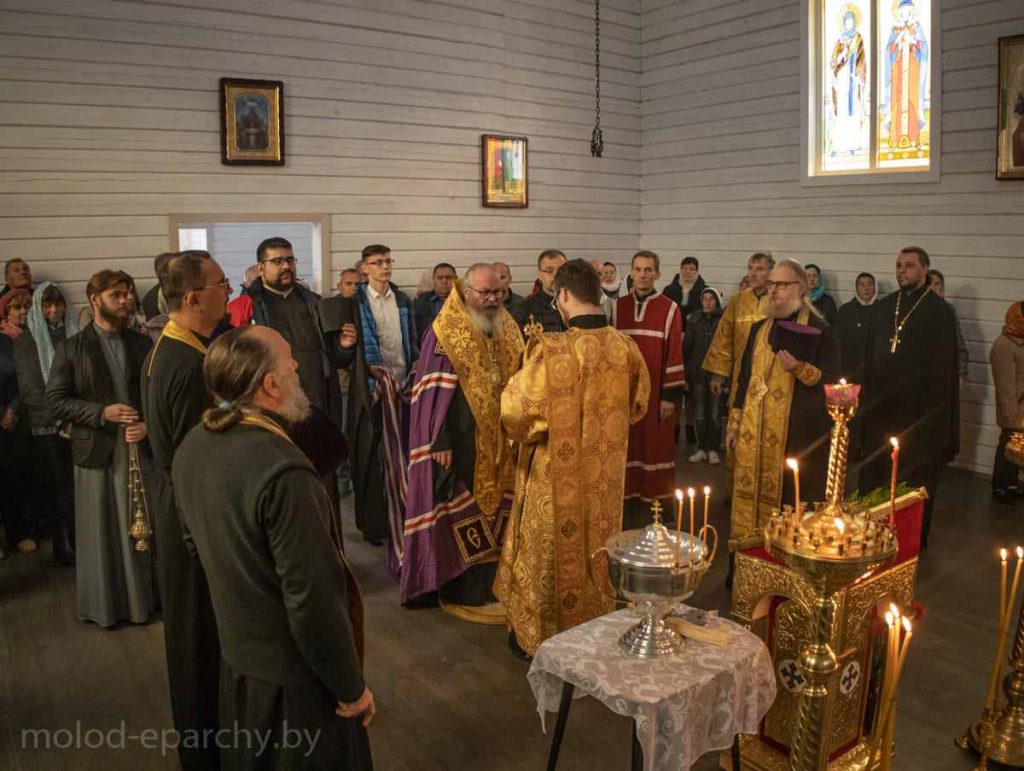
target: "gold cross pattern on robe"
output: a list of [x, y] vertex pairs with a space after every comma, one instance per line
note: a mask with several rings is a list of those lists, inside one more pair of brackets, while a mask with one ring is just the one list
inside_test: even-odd
[[765, 395], [768, 391], [767, 385], [762, 377], [758, 376], [755, 376], [750, 379], [748, 387], [748, 393], [751, 399], [755, 402], [759, 402]]

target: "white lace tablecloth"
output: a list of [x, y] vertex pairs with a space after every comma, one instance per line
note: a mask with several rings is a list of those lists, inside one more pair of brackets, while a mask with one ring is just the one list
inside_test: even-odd
[[655, 659], [642, 659], [626, 656], [617, 646], [618, 637], [640, 618], [633, 610], [619, 610], [547, 639], [538, 649], [528, 673], [528, 681], [536, 698], [543, 727], [545, 711], [557, 712], [564, 681], [576, 686], [575, 696], [591, 695], [616, 713], [633, 718], [644, 755], [644, 771], [676, 771], [689, 768], [702, 754], [730, 747], [737, 733], [753, 734], [775, 698], [776, 685], [770, 652], [759, 638], [736, 623], [709, 615], [710, 627], [729, 630], [730, 645], [722, 647], [687, 639], [679, 654]]

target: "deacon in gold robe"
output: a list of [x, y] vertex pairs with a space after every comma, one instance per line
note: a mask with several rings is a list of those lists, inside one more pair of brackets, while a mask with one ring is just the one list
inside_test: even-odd
[[510, 629], [510, 646], [532, 656], [545, 638], [611, 611], [612, 604], [588, 576], [588, 558], [614, 533], [620, 532], [629, 428], [646, 414], [651, 384], [644, 361], [634, 340], [609, 326], [601, 307], [600, 277], [592, 267], [582, 260], [573, 260], [560, 267], [554, 282], [556, 306], [569, 328], [563, 333], [536, 333], [529, 341], [523, 368], [511, 378], [501, 397], [501, 421], [511, 440], [519, 444], [514, 501], [506, 532], [494, 591], [505, 606]]
[[[770, 253], [758, 252], [749, 257], [747, 278], [749, 286], [732, 297], [725, 308], [709, 349], [701, 367], [711, 375], [710, 388], [715, 395], [720, 395], [726, 386], [727, 380], [735, 384], [751, 327], [756, 322], [765, 318], [765, 310], [768, 301], [767, 284], [768, 276], [775, 263]], [[730, 397], [730, 407], [733, 402], [735, 391], [733, 387]]]
[[423, 337], [410, 408], [410, 443], [408, 489], [401, 547], [401, 600], [405, 605], [438, 594], [442, 607], [456, 617], [474, 622], [503, 624], [506, 616], [492, 593], [503, 530], [512, 502], [514, 459], [500, 422], [500, 396], [510, 376], [519, 369], [524, 345], [516, 321], [502, 306], [503, 291], [496, 271], [489, 264], [471, 265], [462, 283], [457, 283]]
[[767, 318], [753, 324], [740, 365], [726, 439], [735, 457], [729, 552], [763, 545], [765, 526], [772, 510], [793, 501], [792, 474], [784, 473], [786, 458], [796, 458], [801, 469], [801, 499], [808, 501], [823, 500], [827, 463], [828, 443], [831, 424], [824, 405], [824, 384], [834, 382], [840, 366], [840, 350], [837, 336], [809, 304], [807, 275], [801, 264], [793, 260], [782, 260], [769, 273]]

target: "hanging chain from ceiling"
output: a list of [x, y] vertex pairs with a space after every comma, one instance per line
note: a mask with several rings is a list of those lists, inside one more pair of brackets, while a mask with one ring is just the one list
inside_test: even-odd
[[604, 146], [601, 124], [601, 107], [600, 103], [601, 91], [600, 46], [600, 0], [595, 0], [595, 123], [592, 133], [590, 144], [591, 155], [595, 157], [602, 157]]

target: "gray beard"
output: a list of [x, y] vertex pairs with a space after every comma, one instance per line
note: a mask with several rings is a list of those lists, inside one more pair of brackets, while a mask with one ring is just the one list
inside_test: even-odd
[[308, 397], [300, 385], [296, 382], [294, 390], [289, 393], [286, 401], [279, 409], [279, 413], [287, 420], [292, 423], [300, 423], [308, 417], [311, 411], [311, 405]]
[[471, 307], [466, 306], [467, 313], [473, 325], [482, 333], [487, 337], [493, 337], [498, 332], [499, 326], [499, 314], [495, 313], [493, 317], [489, 317], [483, 312]]
[[799, 299], [793, 303], [781, 309], [777, 309], [773, 306], [769, 306], [767, 309], [767, 315], [774, 319], [787, 319], [799, 311], [803, 304], [803, 299]]

